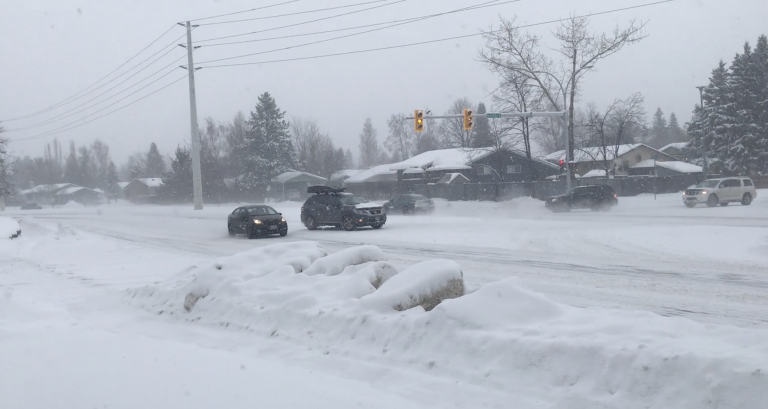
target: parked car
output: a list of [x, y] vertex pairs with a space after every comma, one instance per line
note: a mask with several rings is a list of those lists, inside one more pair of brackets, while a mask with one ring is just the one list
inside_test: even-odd
[[293, 201], [297, 201], [301, 200], [301, 196], [299, 191], [295, 189], [290, 189], [286, 191], [285, 199], [288, 200]]
[[306, 191], [313, 196], [308, 197], [301, 209], [301, 220], [308, 230], [314, 230], [322, 226], [332, 226], [350, 231], [363, 227], [369, 226], [375, 229], [379, 229], [388, 221], [382, 206], [365, 200], [352, 194], [344, 192], [344, 188], [337, 188], [326, 186], [310, 186]]
[[399, 194], [382, 206], [387, 214], [394, 213], [410, 214], [421, 213], [430, 213], [434, 211], [434, 202], [425, 196], [419, 194], [409, 193], [404, 194]]
[[757, 191], [752, 180], [747, 177], [731, 177], [727, 178], [708, 179], [696, 185], [691, 186], [683, 192], [683, 196], [682, 200], [686, 207], [692, 208], [699, 204], [705, 204], [710, 207], [721, 206], [726, 206], [730, 203], [734, 202], [738, 202], [745, 206], [750, 205], [753, 200], [757, 197]]
[[229, 235], [234, 236], [237, 234], [245, 234], [249, 239], [253, 239], [262, 236], [278, 234], [283, 237], [287, 235], [288, 231], [288, 225], [284, 217], [272, 207], [263, 205], [254, 205], [250, 206], [244, 206], [236, 208], [228, 217], [227, 226]]
[[35, 203], [26, 203], [21, 205], [20, 210], [38, 210], [42, 209], [42, 207]]
[[588, 186], [581, 186], [573, 188], [565, 194], [548, 198], [545, 202], [545, 206], [554, 212], [567, 212], [573, 209], [590, 209], [593, 211], [608, 211], [614, 206], [618, 204], [617, 196], [613, 188], [608, 185], [592, 185]]

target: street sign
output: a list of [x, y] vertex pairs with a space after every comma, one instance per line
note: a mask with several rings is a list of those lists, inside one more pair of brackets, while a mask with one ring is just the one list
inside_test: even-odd
[[488, 118], [501, 118], [501, 113], [487, 113], [486, 116]]

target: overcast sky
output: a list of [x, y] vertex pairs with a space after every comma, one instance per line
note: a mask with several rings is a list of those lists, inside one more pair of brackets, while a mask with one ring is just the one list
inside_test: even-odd
[[[393, 113], [407, 113], [423, 107], [441, 114], [458, 96], [488, 103], [498, 80], [476, 60], [483, 41], [480, 36], [414, 47], [320, 59], [200, 70], [196, 75], [199, 119], [229, 120], [237, 111], [252, 111], [258, 95], [268, 90], [289, 117], [313, 119], [340, 145], [357, 153], [358, 136], [366, 117], [371, 117], [382, 142], [386, 137], [386, 119]], [[286, 0], [24, 0], [4, 2], [0, 16], [0, 119], [14, 118], [43, 110], [81, 91], [137, 53], [176, 22], [280, 3]], [[695, 86], [704, 84], [720, 58], [730, 61], [747, 40], [752, 43], [765, 32], [766, 0], [680, 0], [670, 3], [594, 17], [590, 26], [596, 31], [605, 31], [634, 19], [647, 20], [647, 39], [600, 63], [584, 82], [582, 102], [594, 102], [600, 107], [638, 91], [645, 95], [649, 116], [658, 106], [666, 113], [675, 112], [684, 123], [700, 97]], [[517, 15], [519, 24], [537, 23], [564, 17], [571, 13], [583, 14], [654, 2], [649, 0], [523, 0], [518, 2], [435, 18], [339, 40], [220, 62], [237, 63], [302, 57], [381, 47], [475, 33], [497, 23], [499, 14], [508, 17]], [[188, 84], [185, 78], [166, 89], [127, 108], [86, 125], [55, 135], [59, 140], [86, 144], [97, 138], [107, 142], [118, 165], [134, 152], [147, 150], [150, 142], [156, 142], [166, 156], [179, 144], [188, 142], [190, 133]], [[58, 115], [59, 119], [35, 128], [7, 133], [13, 154], [38, 156], [54, 136], [23, 140], [69, 124], [117, 100], [173, 69], [169, 68], [128, 91], [78, 115], [71, 115], [141, 80], [165, 66], [185, 64], [185, 50], [179, 47], [110, 93], [87, 102], [129, 76], [133, 71], [95, 92], [29, 119], [0, 123], [5, 129], [33, 126]], [[420, 16], [480, 4], [488, 0], [409, 0], [371, 10], [308, 24], [218, 42], [248, 40], [343, 28]], [[386, 4], [394, 1], [288, 17], [215, 25], [202, 25], [192, 33], [194, 41], [267, 29]], [[197, 62], [265, 51], [347, 34], [353, 31], [197, 49], [194, 55]], [[366, 0], [302, 0], [283, 6], [199, 22], [203, 23], [275, 15], [359, 3]], [[113, 76], [119, 74], [184, 35], [184, 28], [177, 26], [153, 46]], [[178, 68], [168, 76], [88, 120], [130, 102], [184, 76], [184, 70]], [[545, 44], [554, 48], [554, 24], [527, 29], [543, 36]]]

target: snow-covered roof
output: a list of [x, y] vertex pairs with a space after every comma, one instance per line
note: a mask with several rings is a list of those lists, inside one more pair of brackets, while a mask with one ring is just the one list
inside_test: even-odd
[[69, 195], [86, 188], [78, 186], [72, 186], [60, 190], [55, 194], [58, 196]]
[[66, 187], [77, 186], [73, 184], [69, 183], [60, 183], [58, 184], [38, 185], [30, 189], [25, 190], [20, 193], [23, 195], [36, 193], [56, 191]]
[[93, 188], [95, 189], [91, 189], [95, 192], [96, 192], [100, 194], [104, 194], [105, 192], [102, 190], [98, 188]]
[[470, 164], [475, 161], [489, 155], [494, 152], [493, 148], [454, 148], [452, 149], [444, 149], [425, 152], [395, 164], [391, 164], [390, 170], [396, 171], [412, 168], [418, 168], [436, 171], [443, 170], [471, 169]]
[[123, 189], [131, 182], [117, 182], [116, 184], [122, 189]]
[[291, 171], [278, 175], [270, 180], [274, 183], [306, 182], [315, 183], [325, 182], [328, 180], [322, 177], [305, 172], [297, 171]]
[[345, 183], [385, 182], [397, 181], [397, 172], [393, 170], [390, 170], [393, 165], [389, 164], [379, 165], [367, 170], [362, 171], [352, 176], [345, 180]]
[[684, 162], [678, 161], [664, 161], [644, 160], [631, 167], [634, 168], [652, 168], [656, 166], [672, 170], [677, 172], [684, 173], [700, 173], [704, 171], [700, 166]]
[[346, 170], [341, 170], [336, 172], [331, 175], [330, 180], [333, 181], [337, 181], [344, 180], [348, 178], [361, 172], [362, 172], [362, 170], [352, 169], [344, 169]]
[[679, 150], [684, 149], [689, 146], [689, 142], [678, 142], [676, 143], [671, 143], [659, 149], [660, 151], [664, 152], [668, 149], [677, 149]]
[[[603, 160], [603, 153], [601, 147], [588, 147], [584, 148], [578, 148], [574, 150], [574, 157], [573, 161], [576, 163], [585, 162], [592, 162], [596, 160]], [[645, 144], [640, 143], [638, 144], [629, 144], [619, 145], [618, 154], [614, 157], [615, 147], [611, 146], [607, 148], [606, 157], [607, 160], [613, 160], [626, 154], [631, 151], [640, 147], [645, 147], [651, 150], [665, 154]], [[565, 150], [560, 150], [545, 156], [544, 159], [555, 162], [565, 159]]]
[[435, 183], [442, 184], [449, 184], [451, 183], [458, 178], [463, 179], [464, 179], [465, 182], [469, 182], [469, 179], [467, 177], [460, 173], [445, 173], [442, 178]]
[[403, 174], [422, 174], [426, 172], [423, 169], [419, 168], [411, 168], [404, 170]]
[[606, 171], [603, 169], [594, 169], [587, 172], [583, 175], [581, 175], [581, 179], [582, 178], [606, 177]]
[[147, 186], [148, 187], [159, 187], [163, 185], [163, 181], [159, 178], [138, 178], [133, 181], [137, 181]]

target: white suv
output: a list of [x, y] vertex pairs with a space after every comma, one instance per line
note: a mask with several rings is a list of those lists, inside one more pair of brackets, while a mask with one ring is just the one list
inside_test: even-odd
[[683, 194], [683, 203], [690, 208], [694, 207], [698, 204], [705, 204], [710, 207], [714, 207], [718, 205], [725, 206], [732, 202], [739, 202], [743, 205], [749, 205], [757, 197], [757, 192], [752, 180], [746, 177], [730, 177], [732, 178], [709, 179], [688, 188]]

